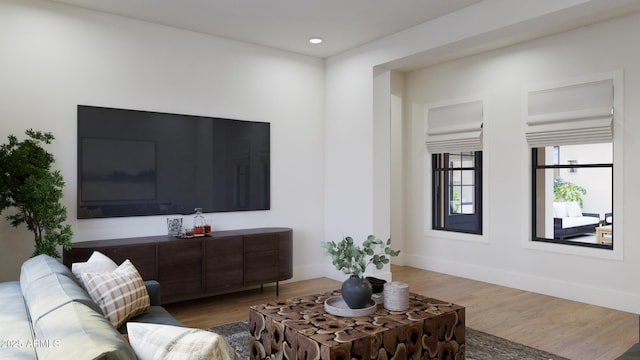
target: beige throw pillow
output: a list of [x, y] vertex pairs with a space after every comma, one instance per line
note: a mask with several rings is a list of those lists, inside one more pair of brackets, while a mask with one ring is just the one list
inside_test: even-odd
[[112, 323], [115, 328], [118, 328], [130, 318], [144, 313], [149, 309], [150, 301], [144, 282], [137, 270], [129, 260], [125, 260], [117, 269], [112, 272], [104, 273], [81, 273], [83, 282], [92, 299], [99, 305], [107, 319]]

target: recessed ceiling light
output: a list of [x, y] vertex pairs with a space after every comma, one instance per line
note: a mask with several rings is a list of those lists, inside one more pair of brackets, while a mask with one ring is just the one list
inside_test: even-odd
[[309, 42], [312, 44], [319, 44], [323, 42], [323, 39], [318, 37], [313, 37], [309, 39]]

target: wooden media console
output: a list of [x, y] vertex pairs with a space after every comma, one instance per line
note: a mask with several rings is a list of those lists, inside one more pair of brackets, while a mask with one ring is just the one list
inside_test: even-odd
[[254, 286], [275, 282], [277, 290], [279, 282], [293, 277], [292, 261], [293, 253], [292, 228], [256, 228], [213, 232], [211, 236], [183, 239], [166, 235], [76, 242], [71, 250], [63, 251], [63, 263], [70, 268], [73, 262], [85, 262], [95, 250], [101, 252], [119, 264], [128, 258], [136, 267], [144, 280], [157, 280], [161, 283], [162, 302], [167, 303], [231, 292]]

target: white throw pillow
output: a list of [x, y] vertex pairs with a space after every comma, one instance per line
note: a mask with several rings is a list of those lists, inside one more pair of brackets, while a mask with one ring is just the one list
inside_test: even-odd
[[128, 337], [131, 345], [140, 360], [178, 360], [201, 359], [230, 360], [238, 360], [237, 355], [234, 350], [223, 337], [215, 333], [203, 330], [176, 326], [147, 323], [128, 322], [127, 327]]
[[567, 204], [567, 215], [570, 217], [583, 217], [582, 210], [577, 202], [570, 202], [568, 203]]
[[107, 319], [112, 323], [115, 328], [119, 328], [123, 324], [130, 318], [146, 312], [150, 306], [150, 300], [143, 279], [131, 262], [127, 258], [118, 268], [112, 272], [106, 273], [82, 273], [81, 276], [92, 299], [99, 305]]
[[90, 257], [86, 262], [72, 263], [72, 272], [77, 279], [84, 285], [81, 274], [86, 272], [99, 273], [105, 273], [114, 271], [118, 266], [115, 262], [105, 255], [98, 251], [94, 251]]
[[554, 218], [564, 218], [568, 216], [567, 213], [567, 207], [565, 202], [554, 202], [553, 205], [553, 212]]

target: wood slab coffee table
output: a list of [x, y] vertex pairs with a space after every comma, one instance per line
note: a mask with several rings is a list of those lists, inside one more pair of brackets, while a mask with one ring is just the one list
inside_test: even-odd
[[337, 291], [295, 298], [250, 307], [249, 322], [251, 359], [353, 359], [465, 359], [465, 307], [411, 293], [409, 297], [409, 309], [402, 311], [389, 311], [379, 304], [375, 313], [365, 317], [342, 317], [329, 314], [324, 309], [324, 302], [327, 298], [341, 294]]

